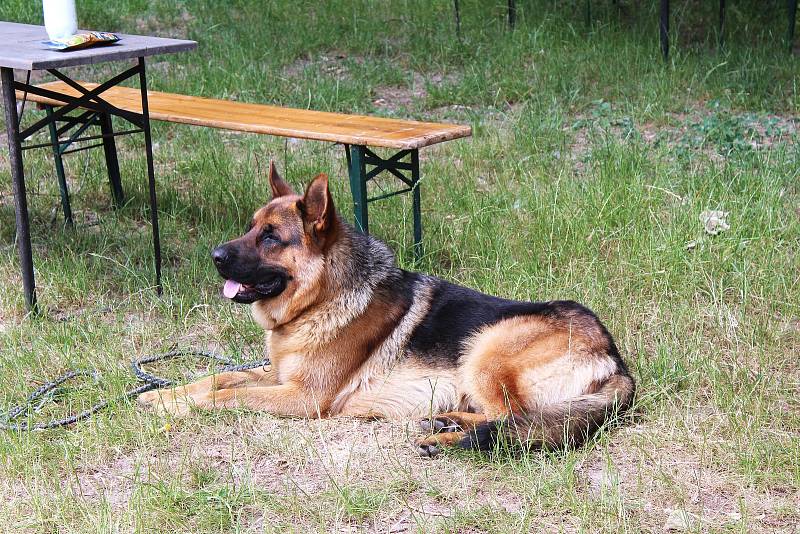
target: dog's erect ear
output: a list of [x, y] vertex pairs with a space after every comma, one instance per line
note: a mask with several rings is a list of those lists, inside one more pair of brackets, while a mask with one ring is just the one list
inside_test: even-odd
[[323, 233], [331, 227], [334, 216], [334, 210], [333, 201], [329, 189], [328, 178], [327, 174], [321, 173], [315, 177], [308, 186], [302, 201], [302, 208], [303, 216], [306, 227], [312, 227], [315, 232], [319, 233]]
[[294, 192], [290, 186], [281, 178], [275, 166], [274, 161], [270, 161], [269, 172], [269, 181], [271, 188], [273, 199], [281, 196], [294, 194]]

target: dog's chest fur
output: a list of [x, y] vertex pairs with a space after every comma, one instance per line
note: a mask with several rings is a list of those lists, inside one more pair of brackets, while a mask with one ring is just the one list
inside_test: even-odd
[[[409, 349], [413, 335], [430, 310], [433, 279], [401, 272], [398, 277], [358, 297], [352, 296], [305, 313], [300, 320], [271, 331], [268, 337], [270, 357], [280, 383], [299, 382], [314, 389], [315, 394], [319, 395], [320, 407], [330, 415], [371, 413], [377, 416], [390, 417], [425, 415], [430, 411], [432, 402], [443, 409], [449, 409], [457, 404], [455, 369], [442, 369], [442, 365], [432, 365]], [[367, 302], [358, 316], [352, 317], [354, 301]]]

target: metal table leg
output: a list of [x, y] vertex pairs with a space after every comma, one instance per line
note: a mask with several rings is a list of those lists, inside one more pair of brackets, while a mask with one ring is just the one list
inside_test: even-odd
[[16, 228], [16, 236], [23, 280], [24, 295], [27, 308], [31, 311], [36, 311], [36, 297], [28, 214], [18, 115], [17, 114], [13, 69], [4, 67], [0, 69], [2, 86], [12, 179], [12, 184], [15, 202]]
[[151, 131], [149, 117], [145, 61], [144, 57], [138, 58], [140, 87], [142, 106], [142, 128], [144, 133], [147, 163], [151, 221], [153, 238], [153, 244], [155, 257], [156, 289], [158, 294], [161, 295], [163, 291], [161, 280], [161, 252], [157, 208], [156, 184], [155, 182], [153, 157], [151, 139]]
[[[56, 69], [48, 69], [49, 72], [78, 91], [82, 96], [76, 97], [56, 92], [37, 86], [15, 81], [12, 69], [2, 68], [3, 99], [5, 104], [9, 149], [16, 206], [17, 238], [24, 285], [26, 303], [29, 309], [35, 309], [36, 302], [28, 217], [21, 151], [49, 146], [53, 148], [67, 222], [72, 218], [61, 158], [65, 154], [104, 145], [112, 192], [116, 205], [120, 205], [123, 200], [114, 136], [144, 133], [148, 168], [151, 219], [155, 257], [156, 283], [157, 292], [161, 295], [161, 258], [151, 134], [149, 120], [146, 79], [144, 58], [140, 58], [137, 66], [128, 69], [90, 90], [85, 88]], [[108, 89], [137, 74], [140, 80], [143, 115], [118, 108], [103, 100], [100, 95]], [[24, 129], [20, 126], [16, 108], [15, 90], [50, 98], [62, 103], [57, 110], [48, 107], [46, 116]], [[114, 132], [111, 123], [111, 115], [122, 117], [139, 129]], [[44, 127], [48, 127], [50, 131], [50, 143], [22, 143]], [[102, 139], [102, 143], [66, 150], [71, 144], [81, 141], [88, 141]], [[92, 125], [100, 125], [102, 135], [82, 136], [83, 132]], [[89, 109], [78, 116], [67, 116], [70, 112], [82, 107]], [[72, 128], [77, 128], [63, 143], [59, 137]], [[65, 123], [60, 129], [56, 123]]]

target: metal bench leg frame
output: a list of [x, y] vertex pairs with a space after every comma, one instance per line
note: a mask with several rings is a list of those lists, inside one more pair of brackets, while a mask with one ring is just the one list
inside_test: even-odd
[[124, 193], [121, 180], [115, 140], [112, 119], [110, 115], [106, 113], [99, 116], [98, 120], [103, 138], [103, 146], [113, 203], [115, 209], [121, 208], [124, 203]]
[[[422, 256], [422, 232], [419, 158], [418, 149], [403, 150], [388, 158], [382, 158], [365, 146], [357, 145], [345, 145], [349, 174], [351, 191], [353, 198], [354, 207], [355, 225], [358, 230], [369, 234], [368, 203], [373, 202], [408, 192], [412, 192], [413, 238], [414, 259], [418, 261]], [[369, 198], [367, 194], [367, 183], [382, 172], [388, 172], [392, 174], [407, 186], [407, 188]], [[367, 171], [367, 165], [372, 166], [371, 170]], [[403, 161], [406, 157], [410, 161]]]
[[[60, 144], [56, 126], [56, 120], [48, 124], [53, 152], [55, 168], [59, 186], [62, 208], [64, 215], [65, 223], [71, 227], [74, 225], [69, 194], [67, 186], [62, 156], [63, 152], [61, 142]], [[49, 117], [52, 117], [53, 111], [52, 106], [45, 106], [46, 112]]]
[[[104, 149], [114, 208], [120, 208], [124, 201], [124, 194], [122, 189], [111, 117], [106, 113], [90, 112], [75, 117], [69, 116], [54, 120], [48, 124], [53, 153], [55, 168], [59, 185], [62, 207], [66, 224], [70, 227], [74, 226], [70, 200], [63, 162], [63, 154], [89, 149], [102, 145]], [[80, 139], [81, 134], [91, 126], [99, 126], [102, 134], [102, 143], [95, 144], [70, 150], [70, 146]], [[62, 141], [59, 136], [78, 125], [76, 130], [70, 134], [68, 138]], [[48, 117], [53, 117], [53, 106], [44, 105]], [[66, 122], [65, 126], [57, 128], [58, 122]]]
[[[55, 69], [50, 68], [49, 72], [78, 91], [82, 95], [77, 97], [60, 93], [14, 80], [13, 68], [0, 68], [0, 75], [5, 113], [16, 217], [16, 237], [22, 273], [24, 294], [27, 309], [36, 311], [36, 296], [22, 152], [29, 149], [49, 147], [53, 150], [66, 220], [72, 219], [61, 158], [64, 154], [103, 145], [115, 204], [120, 205], [123, 199], [114, 137], [144, 132], [147, 165], [151, 221], [153, 234], [157, 293], [161, 294], [161, 257], [151, 136], [149, 120], [145, 64], [144, 58], [138, 58], [137, 64], [90, 90], [83, 87]], [[17, 111], [15, 90], [52, 99], [63, 103], [58, 109], [48, 108], [46, 116], [25, 129], [21, 128]], [[141, 114], [118, 108], [105, 101], [100, 95], [105, 91], [136, 75], [139, 79], [143, 110]], [[115, 133], [111, 124], [111, 116], [120, 116], [138, 128]], [[46, 127], [50, 134], [50, 142], [22, 145], [24, 141]], [[67, 150], [68, 146], [76, 142], [102, 139], [101, 143], [94, 145]], [[86, 129], [93, 124], [98, 124], [101, 129], [101, 135], [81, 136]], [[59, 142], [59, 136], [78, 124], [78, 128], [65, 143]], [[67, 115], [80, 108], [90, 110], [77, 117]], [[58, 122], [67, 124], [57, 129]]]

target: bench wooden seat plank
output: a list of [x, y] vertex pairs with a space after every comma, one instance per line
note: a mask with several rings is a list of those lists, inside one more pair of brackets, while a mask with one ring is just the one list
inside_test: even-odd
[[[412, 202], [414, 256], [419, 259], [422, 254], [422, 233], [419, 149], [438, 143], [470, 136], [470, 126], [426, 122], [290, 108], [152, 91], [147, 91], [148, 119], [261, 134], [345, 144], [356, 228], [364, 232], [369, 232], [367, 203], [403, 193], [412, 193]], [[98, 103], [81, 102], [90, 111], [70, 117], [60, 117], [52, 109], [64, 105], [64, 101], [46, 96], [54, 93], [76, 98], [83, 94], [62, 80], [32, 86], [27, 94], [17, 91], [17, 100], [26, 99], [44, 106], [49, 114], [55, 117], [51, 130], [51, 142], [66, 221], [71, 222], [69, 196], [61, 155], [97, 145], [68, 150], [74, 142], [102, 139], [115, 205], [121, 205], [124, 199], [119, 174], [114, 137], [138, 131], [114, 132], [110, 116], [143, 115], [141, 90], [117, 85], [104, 90], [99, 97], [111, 107]], [[369, 198], [367, 182], [384, 171], [403, 181], [405, 188]], [[398, 150], [395, 154], [384, 158], [367, 147], [380, 147]], [[93, 125], [100, 125], [102, 135], [81, 137], [83, 131]], [[88, 92], [96, 88], [98, 84], [75, 81]], [[55, 128], [55, 122], [65, 123], [61, 128]]]
[[[232, 130], [237, 131], [348, 144], [411, 150], [454, 139], [471, 136], [470, 126], [423, 122], [318, 111], [214, 99], [153, 91], [148, 91], [150, 119]], [[138, 89], [116, 86], [103, 93], [103, 99], [116, 107], [141, 114], [141, 96]], [[42, 84], [38, 87], [57, 92], [77, 96], [81, 95], [78, 91], [61, 81]], [[29, 93], [28, 100], [43, 104], [59, 106], [61, 102]], [[90, 91], [98, 85], [85, 82], [77, 82]]]

